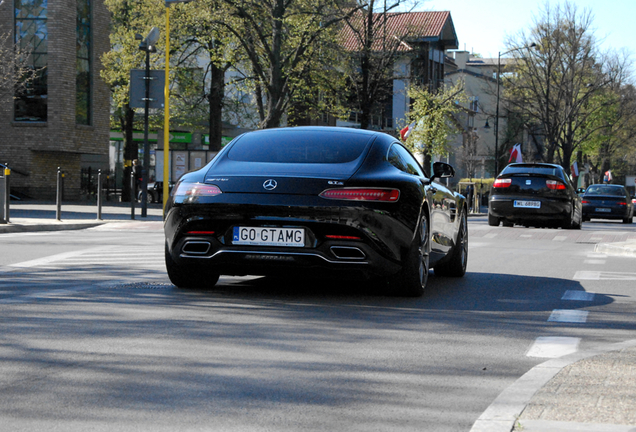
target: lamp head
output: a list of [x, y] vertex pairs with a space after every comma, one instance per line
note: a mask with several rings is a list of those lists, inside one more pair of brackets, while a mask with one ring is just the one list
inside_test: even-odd
[[156, 45], [157, 41], [159, 40], [160, 32], [158, 28], [157, 27], [153, 27], [150, 31], [146, 38], [145, 37], [144, 41], [148, 47]]

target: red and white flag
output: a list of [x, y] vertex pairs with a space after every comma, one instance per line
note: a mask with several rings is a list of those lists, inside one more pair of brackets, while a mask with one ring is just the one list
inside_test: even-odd
[[511, 150], [510, 153], [509, 163], [513, 162], [520, 163], [522, 162], [522, 155], [521, 144], [515, 144]]
[[574, 161], [572, 165], [571, 166], [571, 175], [575, 177], [578, 177], [579, 175], [579, 173], [577, 161]]
[[406, 141], [406, 140], [415, 126], [415, 122], [412, 122], [412, 123], [408, 125], [401, 130], [400, 129], [400, 134], [402, 141]]
[[613, 179], [613, 178], [612, 174], [610, 170], [609, 170], [604, 173], [604, 182], [610, 183]]

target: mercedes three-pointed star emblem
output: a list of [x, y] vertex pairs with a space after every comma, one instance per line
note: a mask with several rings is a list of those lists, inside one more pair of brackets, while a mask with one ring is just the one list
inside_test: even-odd
[[273, 190], [277, 187], [277, 183], [276, 181], [272, 179], [267, 179], [263, 184], [264, 189], [268, 190], [269, 191]]

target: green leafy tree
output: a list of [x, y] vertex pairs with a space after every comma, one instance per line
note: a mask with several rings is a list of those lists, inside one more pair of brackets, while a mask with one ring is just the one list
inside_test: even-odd
[[181, 125], [199, 128], [207, 123], [210, 139], [210, 149], [221, 150], [223, 112], [227, 107], [225, 93], [226, 86], [225, 79], [227, 70], [237, 67], [244, 59], [242, 51], [235, 48], [239, 45], [235, 35], [227, 29], [235, 25], [227, 11], [227, 6], [220, 0], [200, 0], [176, 8], [170, 19], [175, 24], [171, 26], [171, 68], [175, 68], [177, 86], [172, 90], [174, 112]]
[[[316, 48], [322, 37], [345, 17], [335, 13], [342, 1], [336, 0], [220, 0], [225, 3], [229, 15], [233, 18], [232, 25], [227, 24], [228, 30], [233, 33], [248, 59], [245, 68], [253, 90], [259, 115], [259, 128], [278, 127], [297, 92], [303, 91], [306, 75], [318, 53]], [[347, 15], [354, 12], [347, 10]]]
[[[162, 27], [162, 21], [163, 1], [155, 0], [105, 0], [105, 4], [111, 13], [110, 32], [111, 50], [101, 56], [103, 68], [100, 74], [105, 83], [110, 86], [112, 104], [111, 127], [120, 129], [124, 137], [124, 179], [129, 179], [131, 171], [131, 162], [138, 157], [138, 145], [133, 139], [133, 134], [135, 119], [135, 112], [130, 106], [129, 96], [130, 88], [130, 69], [143, 69], [145, 65], [145, 53], [139, 49], [140, 41], [135, 39], [136, 34], [146, 36], [153, 26]], [[122, 200], [130, 200], [130, 182], [123, 181]], [[158, 68], [156, 64], [161, 62], [162, 56], [155, 54], [150, 54], [151, 69]]]
[[467, 102], [467, 98], [464, 92], [463, 83], [459, 82], [453, 86], [444, 86], [435, 91], [420, 87], [413, 87], [408, 90], [408, 95], [412, 101], [412, 105], [408, 114], [408, 122], [413, 125], [412, 131], [408, 136], [405, 144], [412, 152], [424, 154], [424, 166], [429, 166], [432, 155], [442, 155], [450, 153], [449, 136], [461, 130], [454, 116], [465, 108], [461, 105]]

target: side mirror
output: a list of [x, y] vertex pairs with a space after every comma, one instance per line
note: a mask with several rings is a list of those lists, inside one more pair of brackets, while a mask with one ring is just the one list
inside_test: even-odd
[[442, 162], [433, 162], [433, 175], [430, 181], [432, 181], [436, 178], [451, 178], [455, 176], [455, 172], [454, 168], [450, 165], [446, 163]]

